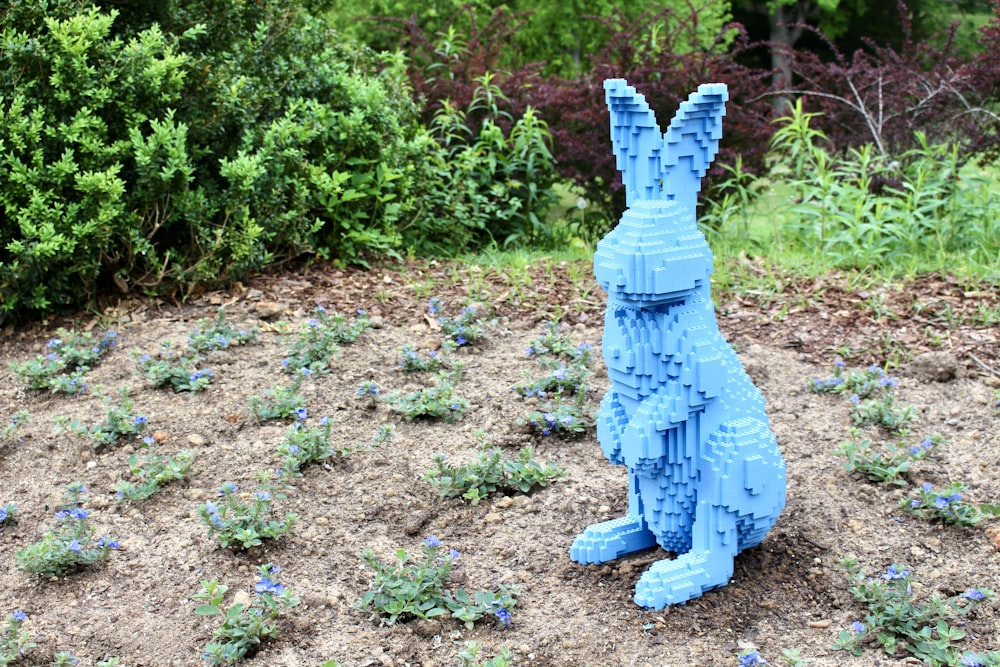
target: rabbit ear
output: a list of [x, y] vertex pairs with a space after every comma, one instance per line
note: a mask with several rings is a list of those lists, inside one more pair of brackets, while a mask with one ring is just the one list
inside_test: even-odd
[[613, 149], [626, 191], [626, 202], [628, 206], [639, 200], [665, 199], [678, 201], [693, 213], [702, 180], [717, 152], [728, 93], [726, 84], [703, 84], [682, 103], [671, 121], [665, 134], [661, 134], [659, 126], [643, 95], [623, 79], [605, 80], [606, 99], [610, 114]]
[[726, 84], [713, 83], [700, 85], [678, 109], [665, 134], [661, 161], [663, 190], [667, 198], [676, 201], [694, 212], [701, 181], [717, 153], [722, 131], [722, 118], [725, 114], [725, 102], [729, 99]]
[[612, 143], [617, 167], [621, 173], [626, 192], [626, 202], [629, 207], [637, 200], [660, 199], [660, 180], [662, 176], [661, 156], [664, 142], [659, 126], [643, 95], [639, 93], [623, 79], [609, 79], [604, 82], [607, 104], [610, 114]]

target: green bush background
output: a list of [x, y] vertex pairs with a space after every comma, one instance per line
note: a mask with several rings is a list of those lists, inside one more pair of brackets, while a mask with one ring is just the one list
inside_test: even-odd
[[[17, 318], [87, 301], [102, 289], [159, 291], [228, 281], [309, 253], [345, 264], [403, 250], [460, 252], [485, 243], [537, 236], [553, 176], [545, 126], [532, 116], [505, 127], [490, 121], [473, 137], [459, 109], [433, 129], [419, 125], [402, 57], [380, 55], [345, 42], [312, 12], [324, 9], [307, 3], [174, 1], [154, 9], [129, 5], [120, 11], [77, 0], [13, 1], [2, 13], [0, 88], [0, 311]], [[439, 142], [431, 133], [454, 132], [454, 142]], [[500, 159], [479, 160], [485, 150]]]

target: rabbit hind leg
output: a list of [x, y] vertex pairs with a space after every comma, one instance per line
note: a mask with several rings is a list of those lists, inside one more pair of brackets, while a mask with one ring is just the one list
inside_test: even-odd
[[683, 603], [713, 588], [725, 585], [733, 574], [733, 560], [737, 552], [737, 514], [703, 499], [698, 504], [693, 528], [691, 549], [677, 558], [657, 561], [642, 575], [636, 586], [635, 602], [641, 606], [660, 610], [667, 605]]

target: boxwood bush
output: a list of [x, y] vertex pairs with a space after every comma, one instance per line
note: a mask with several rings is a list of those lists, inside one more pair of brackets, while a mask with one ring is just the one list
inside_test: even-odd
[[115, 4], [116, 9], [83, 0], [11, 0], [0, 12], [0, 316], [27, 317], [65, 305], [79, 305], [107, 286], [150, 292], [234, 279], [254, 270], [310, 252], [343, 262], [362, 261], [370, 253], [387, 251], [400, 245], [399, 220], [416, 215], [412, 190], [414, 166], [427, 146], [427, 131], [417, 126], [402, 59], [382, 57], [345, 43], [312, 13], [310, 3], [226, 0]]

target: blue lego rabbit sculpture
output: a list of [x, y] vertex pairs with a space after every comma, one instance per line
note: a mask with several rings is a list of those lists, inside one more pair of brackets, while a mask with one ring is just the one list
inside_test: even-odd
[[600, 406], [597, 437], [608, 460], [628, 467], [628, 515], [591, 526], [573, 541], [571, 559], [584, 564], [605, 562], [657, 544], [679, 557], [655, 562], [637, 581], [635, 602], [654, 609], [683, 602], [730, 581], [735, 554], [760, 543], [785, 505], [786, 468], [764, 410], [764, 399], [719, 331], [709, 290], [713, 256], [695, 221], [695, 206], [701, 182], [718, 149], [727, 92], [724, 84], [704, 84], [682, 104], [663, 134], [643, 96], [623, 80], [605, 81], [614, 151], [626, 190], [627, 208], [617, 227], [599, 242], [595, 255], [595, 276], [608, 295], [602, 347], [611, 385]]

